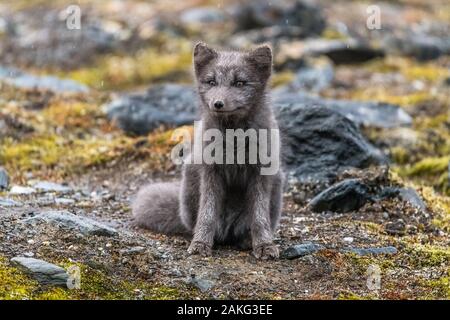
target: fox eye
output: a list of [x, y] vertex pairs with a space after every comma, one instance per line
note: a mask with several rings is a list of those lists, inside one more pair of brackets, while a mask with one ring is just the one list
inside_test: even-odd
[[214, 80], [208, 80], [207, 83], [211, 86], [215, 86], [216, 85], [216, 81]]
[[236, 87], [241, 87], [245, 85], [247, 83], [244, 81], [236, 81], [235, 84]]

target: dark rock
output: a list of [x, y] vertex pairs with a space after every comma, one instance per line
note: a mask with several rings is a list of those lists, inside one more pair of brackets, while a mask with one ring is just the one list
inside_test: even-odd
[[332, 64], [326, 59], [319, 59], [308, 63], [302, 67], [296, 72], [293, 80], [278, 90], [278, 94], [280, 97], [282, 92], [294, 92], [303, 91], [318, 92], [329, 87], [333, 81], [334, 77], [334, 69]]
[[26, 89], [49, 90], [58, 93], [73, 93], [86, 92], [89, 90], [87, 86], [70, 79], [63, 79], [52, 76], [39, 76], [25, 73], [17, 69], [0, 66], [0, 81], [3, 81], [8, 84], [13, 86]]
[[371, 196], [369, 194], [369, 188], [357, 179], [348, 179], [334, 185], [321, 192], [310, 201], [309, 205], [312, 211], [317, 212], [323, 212], [328, 211], [344, 213], [357, 210], [367, 202], [371, 200]]
[[66, 287], [69, 276], [66, 271], [66, 270], [60, 267], [42, 260], [26, 257], [15, 257], [11, 259], [11, 263], [15, 266], [21, 269], [35, 279], [42, 285], [57, 286]]
[[318, 39], [306, 40], [301, 46], [299, 54], [300, 57], [311, 56], [313, 57], [325, 55], [336, 64], [347, 64], [364, 62], [376, 58], [384, 56], [384, 52], [380, 50], [372, 48], [370, 45], [360, 40], [349, 38], [351, 39], [335, 39], [331, 40], [323, 39]]
[[392, 198], [396, 197], [402, 200], [407, 202], [424, 212], [428, 209], [426, 205], [420, 196], [417, 191], [412, 188], [392, 187], [384, 187], [378, 196], [379, 199], [388, 198]]
[[9, 176], [7, 172], [4, 168], [0, 167], [0, 191], [3, 190], [7, 189], [9, 186]]
[[23, 138], [25, 135], [34, 131], [34, 128], [30, 126], [21, 120], [14, 116], [10, 114], [2, 113], [0, 110], [0, 136], [7, 136], [16, 139]]
[[312, 254], [320, 250], [322, 250], [326, 248], [322, 245], [310, 243], [305, 243], [307, 244], [300, 244], [291, 246], [285, 249], [281, 254], [281, 258], [288, 259], [293, 259], [301, 257]]
[[293, 39], [302, 38], [306, 36], [303, 29], [301, 27], [293, 26], [272, 26], [259, 29], [245, 31], [239, 32], [229, 38], [228, 43], [229, 46], [236, 49], [247, 48], [254, 46], [256, 44], [270, 43], [273, 47], [277, 47], [279, 43]]
[[356, 124], [369, 127], [390, 128], [401, 126], [409, 126], [412, 122], [412, 117], [401, 108], [395, 105], [385, 103], [373, 102], [362, 102], [345, 100], [327, 99], [302, 93], [292, 93], [289, 87], [283, 87], [276, 89], [273, 93], [273, 100], [275, 107], [280, 106], [289, 105], [296, 108], [309, 108], [313, 106], [323, 106], [338, 112]]
[[385, 225], [385, 232], [390, 235], [396, 235], [400, 236], [405, 235], [406, 231], [406, 225], [404, 221], [400, 219], [394, 222], [390, 222]]
[[354, 253], [361, 256], [372, 255], [379, 255], [383, 254], [392, 255], [397, 253], [398, 252], [397, 248], [390, 246], [386, 246], [388, 247], [383, 247], [363, 248], [354, 248], [354, 247], [342, 249], [343, 252], [349, 252]]
[[66, 211], [48, 211], [39, 214], [35, 216], [24, 220], [25, 223], [35, 223], [41, 221], [52, 224], [65, 228], [78, 230], [80, 232], [85, 235], [112, 236], [119, 234], [116, 230], [108, 226], [86, 217], [78, 216], [73, 214]]
[[237, 24], [237, 30], [243, 30], [256, 29], [273, 26], [294, 26], [300, 28], [304, 36], [320, 35], [326, 26], [326, 22], [319, 8], [305, 1], [299, 0], [285, 0], [269, 2], [253, 0], [241, 3], [232, 9], [232, 15]]
[[287, 168], [291, 170], [291, 177], [295, 179], [295, 183], [312, 183], [316, 185], [322, 185], [322, 189], [342, 171], [351, 168], [365, 168], [371, 165], [378, 165], [385, 164], [387, 160], [380, 151], [367, 142], [353, 122], [349, 120], [336, 111], [326, 107], [311, 105], [306, 108], [302, 105], [292, 104], [286, 104], [279, 107], [278, 114], [279, 124], [285, 145], [284, 158]]
[[183, 85], [171, 84], [165, 84], [152, 87], [146, 92], [142, 94], [136, 94], [125, 96], [113, 101], [106, 106], [106, 110], [108, 117], [127, 133], [142, 135], [146, 134], [161, 125], [174, 126], [178, 126], [192, 123], [196, 119], [197, 101], [196, 94], [192, 87]]
[[419, 60], [423, 61], [435, 59], [441, 56], [450, 54], [450, 37], [442, 38], [430, 36], [423, 34], [404, 34], [402, 35], [390, 35], [384, 38], [383, 45], [386, 51], [391, 54], [397, 54], [411, 56]]

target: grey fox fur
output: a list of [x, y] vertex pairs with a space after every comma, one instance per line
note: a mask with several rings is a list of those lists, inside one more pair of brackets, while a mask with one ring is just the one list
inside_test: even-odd
[[[273, 235], [279, 222], [282, 204], [282, 190], [284, 183], [284, 175], [281, 169], [274, 175], [260, 175], [260, 162], [256, 164], [183, 164], [181, 182], [161, 183], [145, 186], [139, 192], [132, 206], [133, 214], [138, 225], [156, 232], [170, 235], [181, 234], [192, 238], [188, 252], [191, 254], [210, 255], [214, 244], [226, 244], [244, 248], [253, 248], [254, 257], [265, 259], [278, 258], [278, 248], [273, 242]], [[248, 52], [217, 51], [200, 42], [194, 48], [194, 67], [200, 102], [200, 111], [204, 130], [211, 128], [219, 129], [222, 133], [227, 129], [277, 129], [278, 126], [267, 98], [267, 85], [272, 69], [272, 51], [267, 45]]]

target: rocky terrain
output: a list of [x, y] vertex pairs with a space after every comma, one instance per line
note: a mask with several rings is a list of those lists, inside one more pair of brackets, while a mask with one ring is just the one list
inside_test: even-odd
[[[450, 299], [450, 7], [447, 1], [386, 0], [377, 3], [381, 16], [381, 29], [367, 28], [368, 1], [205, 1], [201, 0], [177, 1], [80, 1], [81, 29], [68, 29], [68, 1], [0, 1], [0, 299], [339, 299]], [[179, 168], [170, 161], [173, 129], [191, 125], [196, 118], [196, 96], [191, 73], [191, 49], [198, 39], [222, 47], [247, 48], [256, 43], [269, 42], [275, 52], [272, 99], [285, 140], [284, 164], [289, 173], [281, 224], [275, 240], [283, 253], [278, 261], [258, 261], [247, 252], [225, 247], [218, 247], [210, 258], [187, 255], [188, 239], [151, 233], [134, 227], [129, 205], [140, 186], [149, 182], [179, 179]]]

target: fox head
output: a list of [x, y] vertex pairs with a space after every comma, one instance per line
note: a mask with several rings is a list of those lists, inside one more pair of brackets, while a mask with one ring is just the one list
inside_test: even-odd
[[194, 64], [195, 74], [203, 112], [207, 112], [212, 115], [218, 117], [224, 117], [231, 116], [244, 117], [251, 112], [255, 112], [255, 110], [265, 97], [265, 89], [271, 74], [272, 64], [272, 52], [269, 46], [262, 46], [250, 51], [245, 52], [227, 51], [217, 51], [209, 47], [203, 43], [198, 43], [194, 49]]

